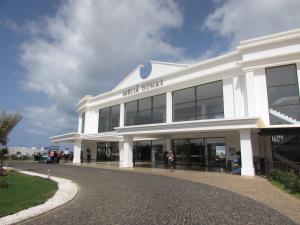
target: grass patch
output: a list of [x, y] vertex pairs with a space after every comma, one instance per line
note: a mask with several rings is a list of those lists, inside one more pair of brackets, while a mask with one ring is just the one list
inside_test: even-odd
[[7, 176], [0, 177], [0, 180], [3, 180], [7, 182], [9, 186], [6, 189], [0, 188], [0, 218], [17, 212], [43, 203], [48, 199], [53, 196], [58, 188], [57, 183], [52, 180], [39, 177], [32, 176], [26, 175], [16, 172], [9, 171]]
[[285, 187], [285, 185], [277, 181], [273, 180], [269, 180], [271, 184], [272, 184], [281, 190], [299, 199], [300, 201], [300, 193], [298, 193], [294, 192], [289, 189]]

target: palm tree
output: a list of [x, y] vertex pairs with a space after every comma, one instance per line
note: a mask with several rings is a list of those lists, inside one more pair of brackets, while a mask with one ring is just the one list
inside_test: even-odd
[[4, 146], [6, 146], [9, 139], [8, 138], [9, 133], [12, 131], [12, 130], [22, 118], [22, 117], [19, 113], [9, 114], [8, 114], [4, 111], [0, 111], [0, 176], [3, 175], [3, 170], [4, 172], [3, 166], [5, 155], [8, 154], [7, 148]]

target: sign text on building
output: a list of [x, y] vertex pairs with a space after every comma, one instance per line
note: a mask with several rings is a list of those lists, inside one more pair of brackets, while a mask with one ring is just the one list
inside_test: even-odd
[[163, 86], [163, 80], [158, 80], [160, 81], [151, 82], [139, 85], [139, 84], [133, 87], [128, 89], [123, 92], [123, 96], [129, 96], [137, 93], [142, 92], [156, 88]]

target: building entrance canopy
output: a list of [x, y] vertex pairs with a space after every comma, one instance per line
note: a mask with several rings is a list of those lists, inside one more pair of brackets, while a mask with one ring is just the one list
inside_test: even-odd
[[118, 134], [123, 136], [128, 135], [143, 135], [145, 136], [149, 134], [167, 134], [187, 132], [198, 132], [221, 131], [225, 131], [247, 129], [254, 129], [260, 127], [260, 121], [258, 117], [244, 117], [246, 118], [232, 119], [222, 119], [200, 120], [190, 121], [167, 123], [142, 125], [140, 125], [123, 127], [119, 127], [115, 128]]

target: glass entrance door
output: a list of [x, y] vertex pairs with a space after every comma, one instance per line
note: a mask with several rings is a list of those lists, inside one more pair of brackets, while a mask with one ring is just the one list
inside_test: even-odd
[[207, 154], [208, 166], [217, 167], [226, 167], [226, 159], [225, 142], [225, 138], [209, 138], [205, 139], [207, 147]]
[[119, 160], [119, 154], [118, 143], [116, 142], [98, 142], [97, 145], [97, 161], [115, 161]]
[[205, 166], [220, 167], [225, 167], [226, 165], [225, 142], [225, 138], [198, 138], [194, 139], [173, 139], [173, 149], [175, 153], [175, 162], [176, 166], [182, 166], [190, 168], [200, 168]]
[[177, 167], [177, 165], [182, 166], [188, 166], [189, 164], [188, 158], [189, 146], [189, 139], [176, 139], [174, 140], [173, 141], [173, 150], [175, 154], [175, 161]]
[[134, 161], [137, 162], [150, 162], [151, 160], [151, 141], [137, 141], [139, 142], [135, 142], [134, 147]]
[[204, 140], [202, 139], [190, 139], [189, 152], [189, 166], [194, 167], [201, 167], [205, 166], [205, 149]]

